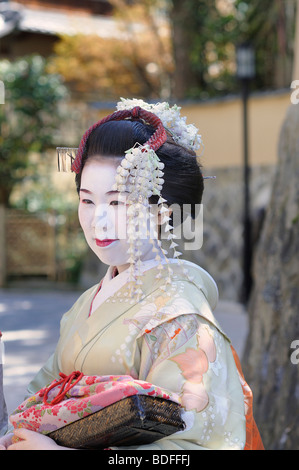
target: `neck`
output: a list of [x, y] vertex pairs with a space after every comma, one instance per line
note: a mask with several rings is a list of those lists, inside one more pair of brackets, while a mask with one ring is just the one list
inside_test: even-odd
[[[159, 252], [154, 252], [152, 247], [148, 248], [150, 249], [145, 253], [143, 255], [141, 258], [141, 260], [142, 262], [150, 260], [153, 260], [156, 256], [157, 254], [161, 255], [162, 259], [163, 259], [164, 256], [162, 251], [161, 248], [156, 246], [156, 244], [155, 243], [155, 247], [158, 251]], [[128, 263], [120, 266], [116, 266], [118, 273], [120, 273], [126, 270], [130, 267], [130, 264]]]

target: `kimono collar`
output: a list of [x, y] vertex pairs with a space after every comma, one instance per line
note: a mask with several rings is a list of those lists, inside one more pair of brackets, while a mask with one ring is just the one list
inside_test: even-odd
[[[204, 294], [212, 310], [216, 308], [218, 302], [219, 296], [217, 285], [209, 273], [199, 266], [191, 262], [184, 260], [168, 259], [168, 262], [172, 265], [178, 265], [179, 263], [183, 263], [183, 270], [188, 269], [193, 278], [194, 278], [192, 282], [200, 287]], [[116, 275], [115, 274], [115, 266], [109, 266], [109, 267], [102, 281], [102, 287], [98, 294], [103, 302], [124, 286], [129, 280], [130, 274], [130, 270], [128, 269]], [[140, 267], [142, 274], [153, 268], [158, 266], [161, 262], [153, 259], [142, 262]]]

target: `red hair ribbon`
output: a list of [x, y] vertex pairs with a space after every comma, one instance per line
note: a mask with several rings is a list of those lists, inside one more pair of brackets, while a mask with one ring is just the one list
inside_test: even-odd
[[91, 133], [97, 128], [103, 124], [110, 121], [118, 121], [128, 119], [130, 118], [138, 120], [138, 119], [143, 120], [154, 128], [155, 132], [145, 144], [155, 151], [161, 147], [167, 141], [167, 135], [162, 122], [156, 115], [137, 106], [129, 110], [116, 111], [112, 114], [105, 117], [91, 126], [85, 133], [82, 138], [79, 147], [76, 157], [72, 165], [72, 171], [79, 173], [81, 169], [82, 159], [86, 143]]

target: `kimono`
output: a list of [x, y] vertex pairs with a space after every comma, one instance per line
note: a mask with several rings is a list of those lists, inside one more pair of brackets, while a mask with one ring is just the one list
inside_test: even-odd
[[[154, 259], [142, 263], [142, 298], [138, 301], [128, 295], [128, 270], [113, 277], [113, 267], [109, 267], [103, 281], [85, 292], [62, 318], [60, 328], [60, 338], [54, 353], [30, 384], [28, 390], [31, 396], [58, 377], [60, 372], [67, 375], [77, 370], [88, 376], [99, 375], [129, 376], [134, 380], [141, 380], [168, 391], [169, 395], [178, 397], [186, 426], [184, 430], [150, 444], [116, 448], [121, 449], [154, 450], [176, 450], [225, 449], [234, 450], [263, 448], [252, 415], [251, 391], [245, 381], [229, 340], [212, 313], [218, 302], [218, 293], [216, 284], [209, 274], [197, 265], [186, 261], [169, 260], [165, 269], [172, 268], [171, 283], [165, 283], [165, 276], [159, 277], [161, 266]], [[91, 306], [96, 295], [97, 308], [91, 314]]]

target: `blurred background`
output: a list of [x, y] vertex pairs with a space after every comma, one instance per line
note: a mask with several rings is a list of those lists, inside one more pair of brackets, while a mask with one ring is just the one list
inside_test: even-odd
[[[3, 290], [27, 286], [37, 289], [49, 287], [80, 291], [96, 283], [105, 270], [87, 247], [77, 221], [77, 198], [73, 173], [57, 173], [56, 147], [78, 147], [82, 134], [94, 122], [114, 110], [119, 97], [134, 97], [153, 102], [166, 101], [181, 106], [188, 123], [197, 125], [203, 138], [205, 149], [200, 158], [204, 175], [218, 178], [206, 180], [203, 204], [204, 216], [204, 236], [202, 250], [184, 252], [184, 257], [199, 264], [214, 277], [218, 285], [221, 299], [247, 307], [254, 283], [253, 260], [260, 241], [278, 167], [278, 152], [280, 133], [291, 102], [291, 83], [295, 80], [299, 43], [296, 31], [297, 0], [87, 0], [20, 0], [12, 2], [0, 0], [0, 94], [0, 209], [0, 286]], [[283, 442], [288, 442], [289, 430]]]

